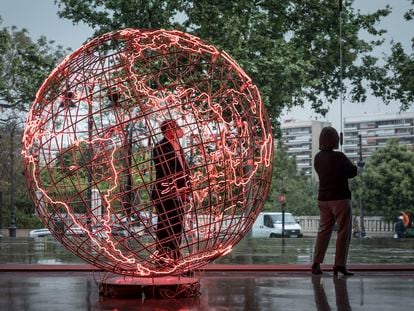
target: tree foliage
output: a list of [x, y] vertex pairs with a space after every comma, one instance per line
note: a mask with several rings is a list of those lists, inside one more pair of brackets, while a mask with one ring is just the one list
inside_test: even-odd
[[[401, 43], [398, 42], [393, 44], [390, 55], [386, 59], [386, 64], [384, 69], [386, 70], [388, 74], [385, 79], [381, 84], [382, 87], [379, 90], [384, 101], [388, 102], [394, 100], [400, 101], [402, 110], [408, 109], [412, 104], [414, 100], [414, 74], [413, 76], [414, 68], [414, 37], [412, 37], [411, 53], [406, 53]], [[414, 17], [414, 9], [410, 8], [404, 15], [405, 20], [411, 24]], [[410, 0], [413, 7], [414, 7], [414, 0]], [[410, 27], [409, 23], [406, 27]]]
[[23, 171], [23, 163], [19, 157], [21, 150], [19, 146], [22, 133], [20, 129], [14, 124], [0, 125], [0, 156], [1, 160], [0, 171], [0, 190], [2, 193], [2, 201], [0, 204], [3, 204], [2, 222], [0, 227], [4, 228], [8, 226], [10, 214], [10, 196], [13, 195], [13, 205], [23, 213], [29, 214], [35, 212], [27, 193], [25, 179], [22, 173]]
[[23, 174], [23, 164], [20, 156], [21, 150], [21, 141], [23, 118], [22, 112], [26, 111], [35, 98], [38, 88], [57, 63], [68, 51], [59, 46], [53, 46], [54, 42], [42, 37], [35, 41], [30, 38], [27, 30], [14, 27], [2, 27], [0, 31], [0, 140], [0, 155], [2, 160], [0, 170], [0, 189], [3, 193], [4, 208], [3, 213], [3, 226], [8, 224], [11, 211], [11, 203], [15, 209], [18, 227], [29, 224], [32, 218], [23, 214], [30, 214], [34, 212], [33, 206], [28, 197]]
[[317, 189], [315, 184], [311, 178], [302, 174], [297, 169], [295, 158], [289, 157], [286, 146], [279, 140], [274, 157], [274, 164], [271, 187], [268, 202], [266, 202], [264, 210], [267, 211], [281, 211], [281, 204], [277, 201], [278, 195], [285, 193], [286, 197], [286, 211], [298, 216], [303, 215], [318, 215], [317, 202]]
[[178, 13], [182, 11], [183, 0], [178, 0], [119, 0], [54, 0], [60, 9], [59, 16], [71, 20], [75, 23], [83, 22], [96, 30], [95, 35], [98, 35], [107, 32], [124, 28], [138, 28], [147, 29], [170, 28], [179, 27], [179, 24], [173, 20]]
[[352, 182], [352, 189], [353, 187], [356, 199], [360, 193], [366, 212], [370, 215], [383, 216], [388, 220], [395, 220], [401, 211], [409, 211], [411, 215], [414, 215], [414, 150], [404, 145], [399, 145], [396, 140], [390, 140], [385, 147], [376, 150], [369, 159], [362, 175], [362, 186], [358, 177]]
[[[339, 65], [339, 2], [330, 0], [281, 0], [277, 1], [269, 0], [214, 1], [208, 0], [187, 1], [183, 0], [158, 1], [148, 0], [135, 1], [125, 0], [56, 0], [60, 10], [60, 16], [71, 20], [75, 23], [83, 22], [96, 29], [96, 34], [126, 27], [180, 29], [193, 34], [229, 53], [247, 72], [259, 87], [273, 124], [277, 124], [277, 120], [283, 108], [310, 102], [315, 111], [326, 114], [325, 102], [331, 102], [339, 97], [341, 85], [339, 79], [341, 69]], [[379, 20], [390, 13], [389, 6], [370, 14], [363, 14], [353, 8], [353, 0], [349, 0], [344, 3], [342, 16], [343, 24], [343, 76], [350, 81], [351, 88], [350, 92], [354, 101], [364, 101], [366, 97], [365, 81], [372, 86], [377, 87], [377, 81], [384, 81], [385, 71], [376, 64], [377, 59], [369, 54], [374, 47], [382, 44], [381, 36], [384, 31], [375, 28]], [[373, 35], [376, 40], [364, 41], [358, 35], [362, 29]]]
[[6, 121], [5, 112], [11, 109], [18, 111], [27, 111], [29, 105], [34, 99], [37, 91], [41, 84], [57, 63], [68, 51], [59, 46], [53, 47], [53, 41], [47, 41], [46, 37], [41, 37], [35, 41], [30, 38], [27, 30], [23, 29], [19, 30], [15, 27], [3, 27], [0, 31], [0, 112], [2, 112], [1, 120]]

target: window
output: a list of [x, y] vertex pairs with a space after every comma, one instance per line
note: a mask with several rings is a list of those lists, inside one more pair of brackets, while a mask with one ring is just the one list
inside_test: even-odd
[[274, 221], [272, 219], [271, 215], [264, 215], [264, 225], [267, 227], [273, 228], [274, 226]]
[[[278, 214], [278, 215], [264, 215], [269, 217], [271, 216], [272, 226], [273, 228], [273, 223], [279, 224], [282, 223], [282, 214]], [[292, 224], [296, 223], [296, 221], [292, 215], [286, 213], [285, 216], [285, 224]]]

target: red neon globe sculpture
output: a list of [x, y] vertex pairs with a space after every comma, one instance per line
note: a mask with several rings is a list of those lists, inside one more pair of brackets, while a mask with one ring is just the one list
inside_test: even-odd
[[[227, 253], [250, 229], [268, 194], [272, 165], [273, 145], [270, 124], [258, 90], [238, 64], [225, 53], [193, 36], [178, 31], [125, 29], [107, 34], [92, 40], [65, 58], [48, 77], [40, 88], [27, 118], [23, 139], [23, 154], [28, 187], [38, 213], [55, 238], [69, 250], [99, 268], [127, 276], [159, 276], [180, 273], [198, 268]], [[174, 164], [164, 155], [160, 156], [157, 147], [167, 133], [160, 127], [165, 120], [182, 129], [182, 133], [170, 154], [175, 160]], [[166, 196], [178, 204], [161, 205]], [[185, 182], [178, 186], [180, 177], [185, 178]], [[154, 199], [154, 188], [160, 191]], [[167, 176], [163, 181], [159, 173]], [[176, 175], [181, 166], [180, 176]]]

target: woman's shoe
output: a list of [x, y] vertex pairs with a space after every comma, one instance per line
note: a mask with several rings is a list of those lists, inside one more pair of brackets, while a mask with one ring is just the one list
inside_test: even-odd
[[312, 266], [312, 274], [317, 275], [321, 275], [323, 273], [320, 267], [320, 264], [318, 263], [314, 263]]
[[333, 268], [333, 272], [335, 276], [337, 276], [339, 272], [346, 276], [351, 276], [355, 274], [353, 273], [348, 271], [345, 266], [334, 266]]

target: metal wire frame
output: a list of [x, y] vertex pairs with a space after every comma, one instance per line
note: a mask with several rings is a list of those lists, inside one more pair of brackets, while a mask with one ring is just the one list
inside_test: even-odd
[[[28, 188], [42, 221], [66, 248], [88, 262], [107, 271], [130, 276], [151, 276], [175, 274], [198, 268], [231, 251], [232, 247], [249, 231], [268, 194], [273, 159], [273, 144], [269, 120], [260, 97], [259, 91], [239, 65], [225, 53], [193, 36], [178, 31], [127, 29], [106, 34], [89, 42], [65, 58], [48, 77], [40, 88], [27, 118], [23, 139], [23, 152]], [[185, 132], [180, 144], [186, 164], [185, 175], [188, 181], [184, 189], [189, 199], [182, 207], [182, 230], [171, 234], [162, 241], [157, 236], [162, 221], [171, 222], [171, 218], [155, 208], [156, 203], [151, 193], [156, 185], [153, 148], [162, 138], [160, 123], [168, 119], [174, 119]], [[178, 256], [172, 257], [160, 249], [160, 244], [167, 243], [176, 240]], [[163, 196], [177, 197], [176, 180], [165, 186]]]

